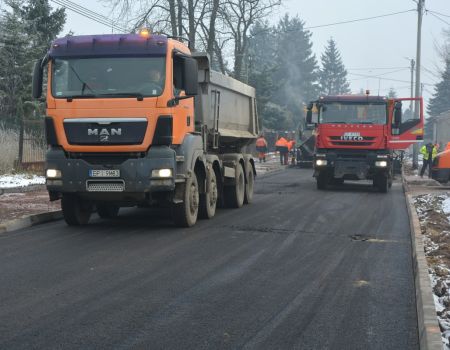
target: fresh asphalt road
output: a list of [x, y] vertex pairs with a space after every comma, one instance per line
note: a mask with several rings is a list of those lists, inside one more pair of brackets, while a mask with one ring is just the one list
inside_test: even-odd
[[60, 221], [0, 235], [0, 349], [7, 349], [267, 349], [418, 349], [418, 338], [408, 217], [401, 185], [397, 181], [389, 194], [376, 193], [368, 184], [349, 185], [324, 191], [317, 191], [310, 170], [293, 168], [259, 177], [256, 185], [254, 202], [240, 209], [219, 210], [214, 219], [200, 222], [192, 229], [176, 229], [162, 213], [145, 209], [126, 209], [118, 219], [108, 221], [95, 218], [89, 226], [80, 228], [68, 227]]

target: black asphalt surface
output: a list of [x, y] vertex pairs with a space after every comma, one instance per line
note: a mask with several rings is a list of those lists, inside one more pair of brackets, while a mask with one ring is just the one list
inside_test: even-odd
[[254, 203], [237, 210], [221, 209], [213, 220], [199, 222], [192, 229], [176, 229], [161, 212], [144, 209], [126, 209], [117, 220], [106, 221], [95, 218], [89, 226], [80, 228], [68, 227], [60, 221], [0, 235], [0, 349], [355, 349], [418, 349], [418, 338], [408, 217], [401, 185], [397, 181], [389, 194], [376, 193], [369, 184], [346, 185], [323, 192], [316, 190], [310, 169], [288, 169], [257, 178]]

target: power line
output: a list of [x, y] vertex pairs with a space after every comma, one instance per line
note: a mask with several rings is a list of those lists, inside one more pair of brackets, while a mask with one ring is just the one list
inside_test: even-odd
[[375, 16], [350, 20], [343, 21], [326, 24], [313, 26], [303, 28], [306, 30], [331, 26], [344, 24], [357, 22], [370, 20], [374, 19], [387, 17], [414, 11], [416, 11], [415, 9], [412, 9], [408, 10], [391, 13]]
[[448, 15], [435, 11], [427, 9], [427, 11], [431, 12], [432, 13], [436, 13], [434, 14], [440, 15], [445, 17], [449, 17], [450, 19], [450, 15]]
[[104, 25], [119, 31], [126, 32], [128, 31], [126, 29], [116, 25], [113, 21], [102, 15], [88, 9], [71, 1], [67, 0], [49, 0], [51, 1], [78, 14], [79, 14], [96, 22]]
[[381, 70], [398, 69], [408, 69], [411, 67], [369, 67], [365, 68], [346, 68], [346, 70], [368, 70], [366, 71], [373, 70]]
[[427, 9], [427, 13], [430, 13], [431, 15], [439, 20], [444, 23], [450, 26], [450, 23], [446, 21], [437, 15], [436, 15], [432, 12], [428, 10]]
[[[366, 78], [370, 78], [377, 79], [393, 81], [406, 83], [410, 83], [410, 81], [396, 79], [388, 78], [383, 78], [376, 76], [367, 75], [355, 73], [347, 73], [349, 74], [359, 76]], [[422, 84], [429, 86], [433, 86], [433, 84], [425, 83]]]

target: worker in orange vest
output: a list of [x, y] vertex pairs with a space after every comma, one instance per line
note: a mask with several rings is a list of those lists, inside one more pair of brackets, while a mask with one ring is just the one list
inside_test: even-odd
[[263, 135], [260, 135], [256, 141], [256, 149], [258, 152], [259, 163], [260, 162], [266, 162], [266, 155], [268, 148], [267, 142], [264, 137]]
[[275, 144], [276, 150], [277, 151], [280, 153], [280, 162], [282, 165], [286, 165], [288, 164], [288, 160], [289, 144], [287, 140], [283, 137], [280, 136], [278, 140], [277, 140]]

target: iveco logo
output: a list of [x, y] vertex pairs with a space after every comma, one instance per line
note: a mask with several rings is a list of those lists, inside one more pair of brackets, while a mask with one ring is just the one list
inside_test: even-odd
[[88, 128], [88, 136], [99, 136], [101, 142], [108, 142], [110, 136], [116, 136], [114, 135], [121, 136], [122, 134], [122, 129], [120, 128], [113, 128], [109, 129], [103, 128], [100, 129], [96, 128], [94, 129]]
[[341, 140], [358, 141], [363, 141], [364, 139], [360, 134], [359, 132], [346, 132], [341, 136]]

